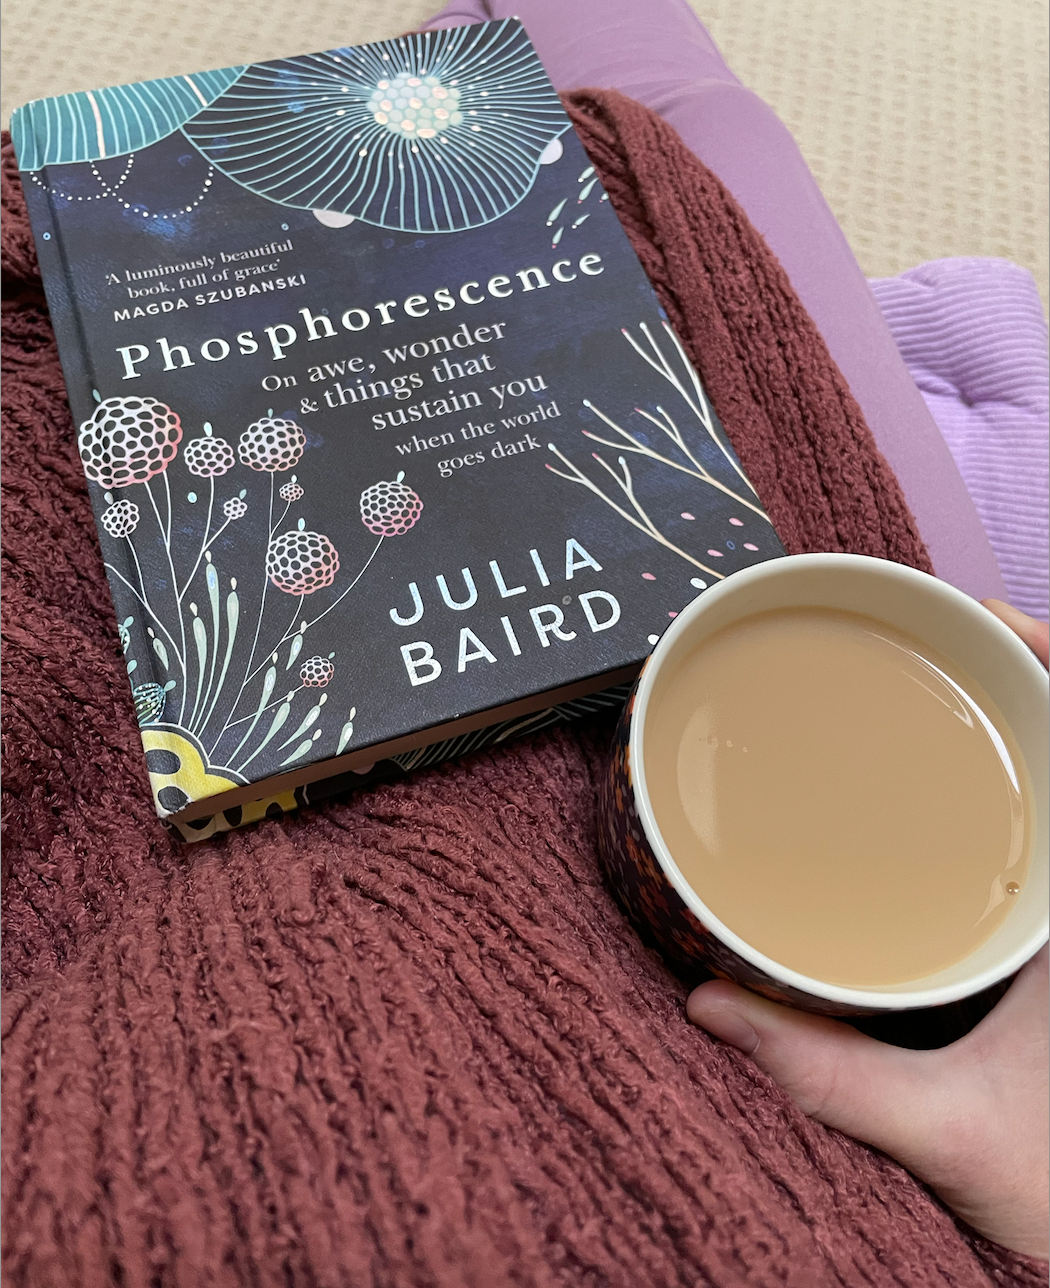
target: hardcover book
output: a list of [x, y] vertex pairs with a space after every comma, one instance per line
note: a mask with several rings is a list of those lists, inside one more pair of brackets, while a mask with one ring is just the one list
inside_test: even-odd
[[693, 597], [737, 569], [784, 553], [520, 23], [509, 20], [33, 102], [14, 114], [12, 128], [158, 813], [193, 839], [617, 700], [670, 619]]

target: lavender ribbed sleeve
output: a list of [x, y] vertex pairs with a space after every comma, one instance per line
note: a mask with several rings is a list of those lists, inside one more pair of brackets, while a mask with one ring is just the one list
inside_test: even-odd
[[994, 549], [1012, 604], [1043, 620], [1048, 618], [1048, 418], [1050, 411], [1047, 329], [1037, 288], [1029, 272], [1004, 259], [949, 258], [925, 263], [896, 277], [871, 281], [871, 286], [906, 363], [950, 449]]

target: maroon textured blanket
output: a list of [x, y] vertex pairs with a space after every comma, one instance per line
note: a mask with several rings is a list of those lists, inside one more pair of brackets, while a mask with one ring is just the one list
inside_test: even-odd
[[[65, 396], [9, 146], [4, 151], [4, 673], [5, 940], [4, 1193], [6, 1283], [19, 1286], [441, 1288], [717, 1285], [969, 1285], [1039, 1280], [1037, 1266], [969, 1241], [923, 1188], [889, 1160], [808, 1120], [747, 1060], [684, 1022], [684, 988], [636, 938], [602, 884], [594, 853], [595, 783], [605, 757], [606, 726], [564, 728], [325, 808], [184, 849], [156, 821]], [[781, 269], [731, 198], [656, 116], [611, 92], [574, 95], [575, 122], [671, 318], [696, 359], [726, 427], [790, 551], [843, 548], [929, 566], [896, 482]]]

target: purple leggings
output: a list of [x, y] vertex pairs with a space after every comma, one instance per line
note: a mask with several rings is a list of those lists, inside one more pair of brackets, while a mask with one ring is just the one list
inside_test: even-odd
[[898, 476], [938, 575], [977, 598], [1007, 596], [991, 545], [954, 461], [901, 356], [861, 270], [794, 141], [774, 112], [733, 74], [685, 0], [513, 0], [452, 0], [426, 27], [448, 27], [512, 16], [520, 17], [557, 89], [615, 88], [657, 111], [730, 189], [781, 262], [861, 406], [878, 445]]

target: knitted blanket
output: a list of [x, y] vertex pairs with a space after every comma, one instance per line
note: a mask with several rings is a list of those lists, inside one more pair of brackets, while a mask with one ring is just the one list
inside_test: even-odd
[[[4, 1195], [6, 1283], [23, 1287], [459, 1288], [714, 1285], [975, 1285], [1040, 1281], [1040, 1267], [968, 1237], [921, 1185], [888, 1159], [807, 1119], [748, 1059], [687, 1025], [686, 989], [637, 938], [602, 883], [595, 852], [595, 785], [605, 763], [608, 723], [566, 727], [316, 810], [183, 848], [156, 820], [66, 398], [9, 144], [4, 149], [4, 900]], [[696, 361], [724, 423], [788, 550], [850, 550], [929, 567], [913, 522], [849, 392], [777, 263], [725, 190], [654, 114], [611, 92], [572, 95], [571, 115], [674, 325]]]

